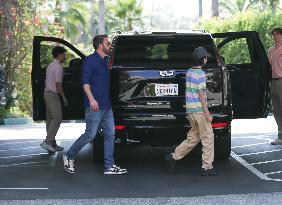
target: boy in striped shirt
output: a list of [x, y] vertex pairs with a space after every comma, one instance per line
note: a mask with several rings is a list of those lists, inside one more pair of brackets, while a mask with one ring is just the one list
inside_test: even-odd
[[213, 176], [218, 174], [216, 170], [214, 169], [212, 164], [214, 160], [214, 136], [211, 123], [213, 119], [209, 111], [207, 106], [206, 87], [206, 76], [205, 72], [201, 69], [207, 62], [207, 58], [211, 56], [204, 47], [199, 47], [194, 49], [193, 55], [194, 59], [194, 66], [187, 71], [186, 76], [186, 108], [187, 118], [191, 125], [191, 130], [188, 132], [187, 137], [175, 150], [174, 153], [169, 154], [165, 158], [172, 170], [175, 168], [176, 160], [180, 160], [185, 156], [201, 141], [203, 146], [202, 151], [203, 151], [202, 158], [202, 170], [201, 175], [206, 176]]

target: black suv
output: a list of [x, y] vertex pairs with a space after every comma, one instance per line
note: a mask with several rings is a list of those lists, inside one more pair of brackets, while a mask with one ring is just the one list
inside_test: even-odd
[[[185, 118], [185, 78], [186, 70], [192, 66], [192, 53], [195, 47], [204, 46], [212, 56], [203, 69], [207, 75], [207, 90], [208, 106], [213, 118], [212, 124], [215, 135], [215, 154], [217, 158], [228, 158], [231, 151], [231, 119], [266, 117], [269, 103], [269, 79], [271, 71], [265, 50], [257, 32], [251, 31], [210, 34], [199, 31], [186, 33], [172, 32], [149, 32], [139, 33], [135, 32], [116, 35], [113, 39], [114, 47], [110, 61], [111, 73], [111, 97], [116, 126], [116, 142], [123, 144], [148, 144], [154, 146], [168, 146], [180, 143], [186, 136], [187, 131], [190, 127], [189, 123]], [[61, 44], [67, 48], [69, 60], [64, 68], [64, 77], [63, 86], [69, 101], [69, 106], [64, 108], [63, 119], [84, 119], [83, 92], [80, 82], [80, 74], [82, 61], [85, 56], [77, 49], [69, 43], [61, 39], [37, 36], [34, 38], [33, 51], [32, 85], [33, 91], [33, 120], [45, 120], [45, 109], [43, 95], [45, 72], [48, 63], [52, 61], [50, 54], [54, 43]], [[94, 156], [98, 156], [104, 146], [101, 139], [102, 129], [93, 143]], [[236, 49], [238, 53], [232, 52]], [[50, 58], [46, 58], [49, 54]]]

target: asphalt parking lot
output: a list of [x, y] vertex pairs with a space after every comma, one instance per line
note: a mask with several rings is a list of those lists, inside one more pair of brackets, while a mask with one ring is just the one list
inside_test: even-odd
[[[216, 161], [215, 166], [224, 173], [215, 177], [202, 177], [198, 175], [201, 165], [201, 160], [188, 157], [178, 163], [176, 172], [171, 174], [163, 160], [163, 155], [168, 152], [171, 148], [153, 148], [147, 146], [122, 150], [117, 156], [118, 164], [128, 169], [129, 174], [125, 176], [103, 176], [103, 164], [93, 163], [91, 159], [91, 145], [85, 147], [79, 155], [75, 163], [77, 172], [74, 176], [64, 172], [62, 165], [62, 153], [50, 155], [38, 146], [45, 135], [44, 124], [33, 124], [29, 126], [20, 126], [0, 127], [0, 170], [1, 174], [0, 185], [0, 199], [4, 200], [19, 199], [82, 199], [105, 198], [143, 198], [166, 197], [184, 197], [215, 196], [232, 194], [265, 193], [280, 192], [282, 187], [282, 146], [272, 146], [269, 142], [276, 138], [276, 125], [272, 116], [266, 119], [250, 120], [234, 120], [232, 124], [232, 155], [229, 160], [221, 161]], [[84, 130], [84, 123], [80, 124], [63, 124], [58, 134], [58, 142], [67, 149], [73, 141]]]

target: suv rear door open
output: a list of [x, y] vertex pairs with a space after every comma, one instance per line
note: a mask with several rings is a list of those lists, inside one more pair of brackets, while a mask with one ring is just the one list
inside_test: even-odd
[[257, 32], [251, 31], [246, 31], [244, 32], [239, 32], [217, 33], [212, 35], [223, 58], [225, 62], [225, 66], [229, 71], [231, 79], [232, 100], [233, 112], [233, 118], [253, 118], [266, 117], [270, 101], [269, 98], [269, 82], [271, 71], [265, 50]]
[[61, 39], [51, 37], [35, 36], [33, 43], [33, 50], [32, 73], [32, 83], [33, 105], [33, 120], [45, 120], [45, 110], [44, 93], [45, 81], [46, 69], [49, 63], [53, 62], [52, 52], [52, 48], [57, 45], [63, 46], [67, 50], [66, 55], [67, 59], [63, 66], [64, 73], [63, 84], [64, 91], [69, 102], [69, 106], [63, 108], [63, 120], [80, 119], [84, 119], [83, 92], [80, 81], [80, 76], [82, 61], [86, 55], [83, 54], [71, 44]]

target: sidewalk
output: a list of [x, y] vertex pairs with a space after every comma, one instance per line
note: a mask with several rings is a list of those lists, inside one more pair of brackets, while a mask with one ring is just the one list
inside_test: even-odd
[[240, 195], [242, 194], [234, 195], [207, 196], [191, 197], [179, 197], [157, 198], [117, 198], [105, 199], [101, 198], [93, 199], [55, 200], [37, 200], [1, 201], [0, 202], [1, 205], [59, 205], [66, 205], [64, 204], [73, 205], [118, 205], [122, 204], [135, 205], [193, 205], [248, 205], [281, 205], [282, 199], [282, 193], [281, 192], [277, 193], [272, 193], [266, 194], [262, 193], [256, 194], [252, 194]]

